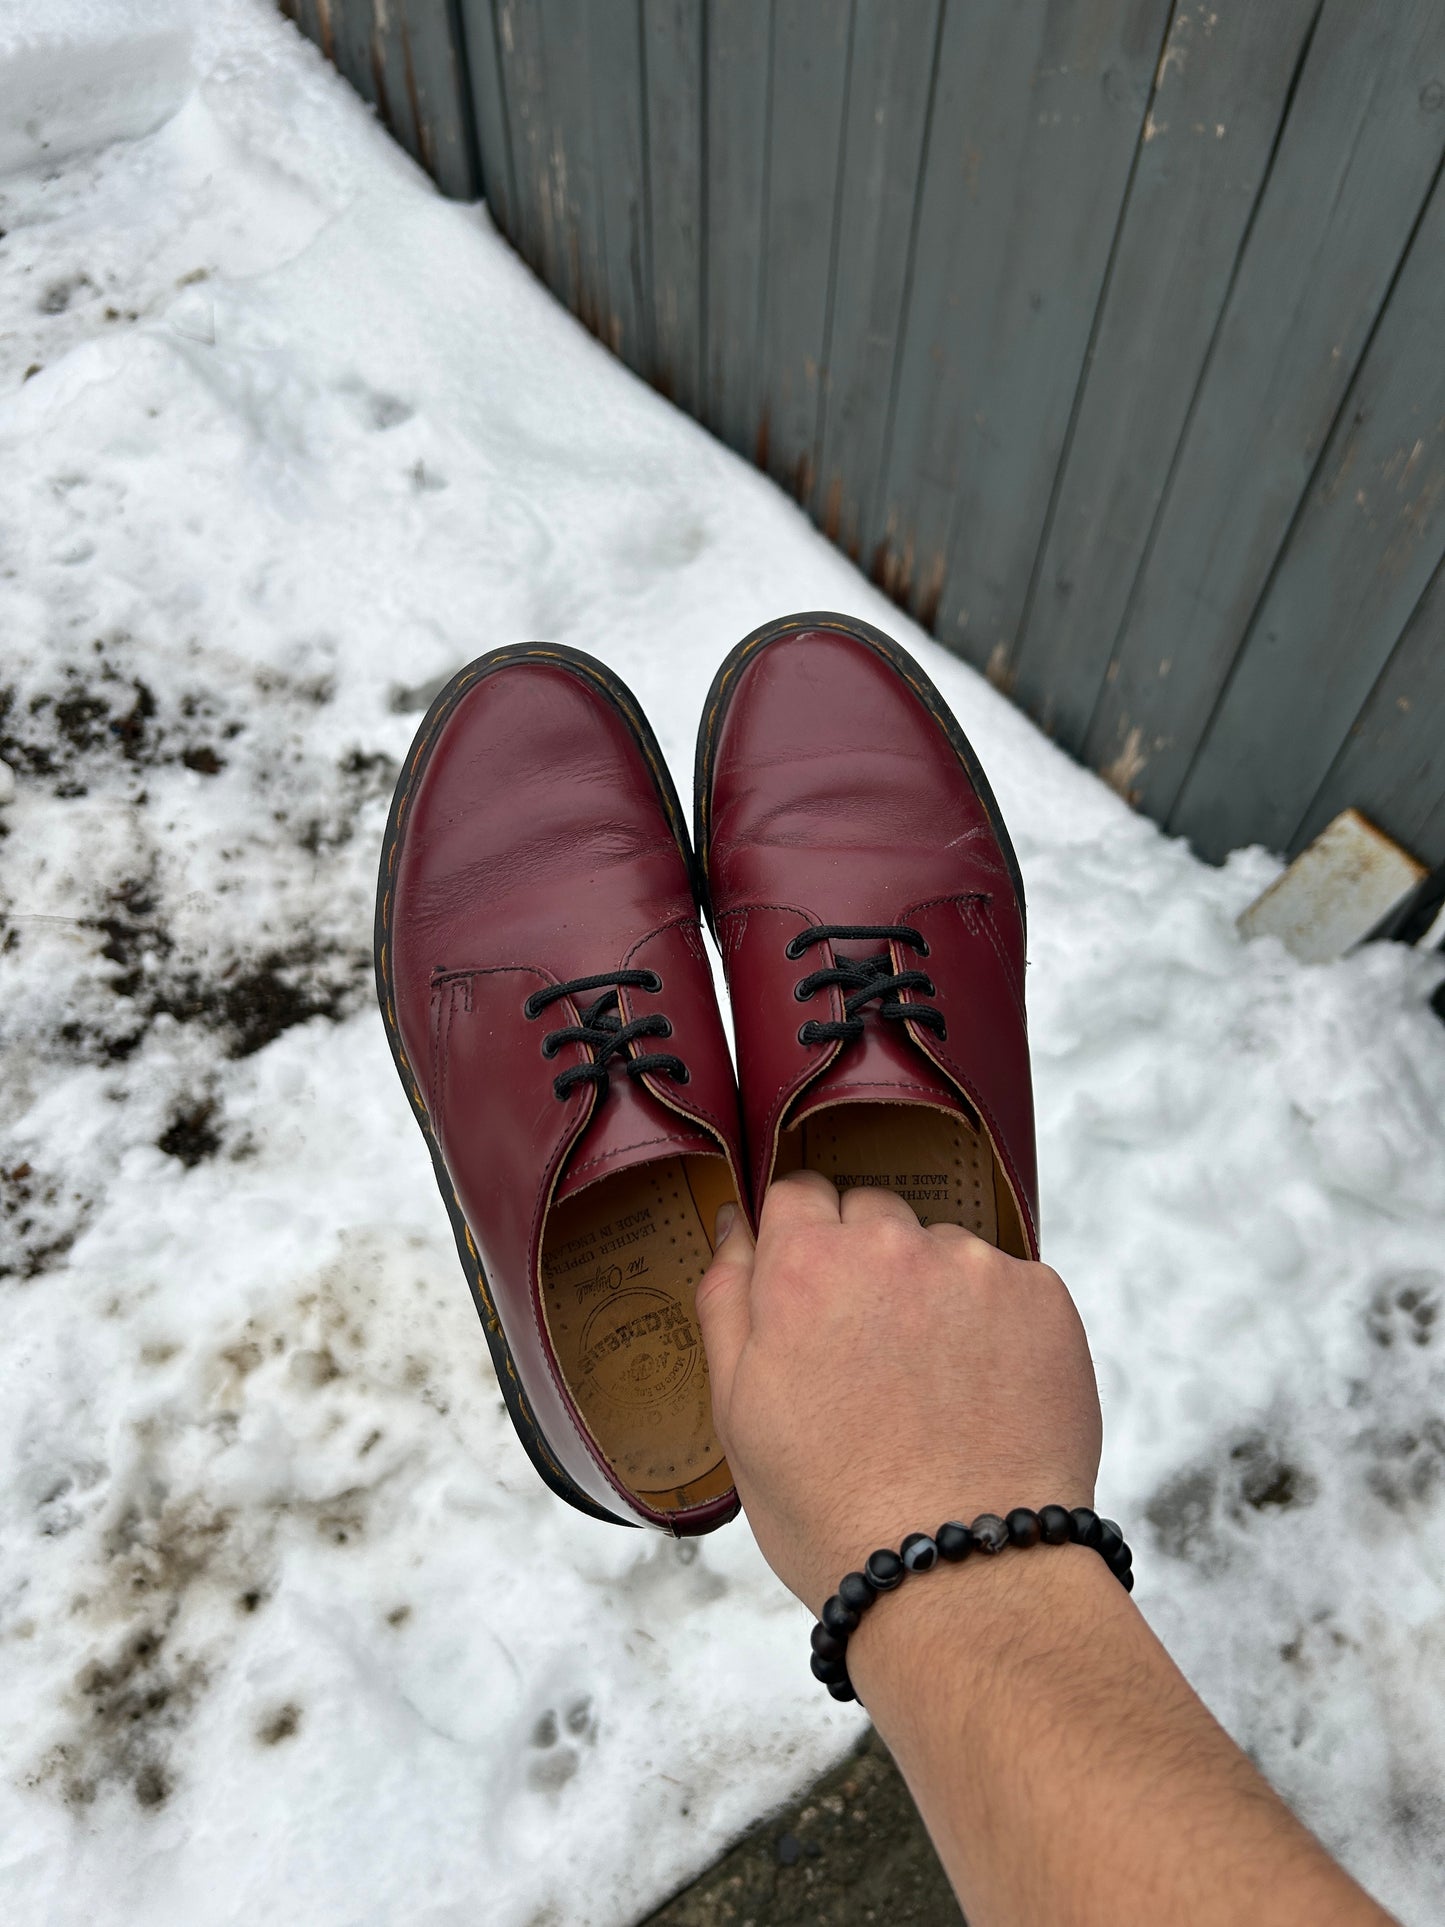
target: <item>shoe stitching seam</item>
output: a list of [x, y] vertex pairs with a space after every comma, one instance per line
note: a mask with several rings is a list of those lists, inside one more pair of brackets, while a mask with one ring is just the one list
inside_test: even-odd
[[667, 1134], [639, 1141], [625, 1147], [621, 1147], [569, 1165], [569, 1173], [577, 1172], [612, 1161], [633, 1151], [656, 1145], [677, 1144], [677, 1134]]

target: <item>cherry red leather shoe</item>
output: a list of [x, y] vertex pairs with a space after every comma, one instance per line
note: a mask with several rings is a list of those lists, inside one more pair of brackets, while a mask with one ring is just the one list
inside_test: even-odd
[[722, 951], [732, 1004], [752, 1197], [758, 1206], [772, 1177], [800, 1167], [819, 1170], [841, 1187], [886, 1186], [908, 1199], [923, 1222], [958, 1222], [1018, 1257], [1038, 1256], [1036, 1158], [1024, 991], [1025, 901], [1018, 865], [997, 805], [973, 750], [939, 692], [907, 652], [876, 630], [844, 616], [814, 613], [783, 618], [749, 635], [724, 661], [708, 697], [697, 746], [696, 841], [710, 920]]
[[382, 1013], [399, 1073], [425, 1137], [512, 1421], [543, 1480], [562, 1498], [595, 1517], [698, 1534], [724, 1522], [738, 1510], [731, 1475], [713, 1429], [708, 1372], [695, 1318], [694, 1289], [710, 1258], [716, 1210], [742, 1193], [736, 1087], [701, 936], [686, 826], [660, 750], [632, 694], [605, 666], [569, 648], [533, 644], [494, 650], [453, 677], [422, 721], [396, 788], [381, 858], [375, 962]]

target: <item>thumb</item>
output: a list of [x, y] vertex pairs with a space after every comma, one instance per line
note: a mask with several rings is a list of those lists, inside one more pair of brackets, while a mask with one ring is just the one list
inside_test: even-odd
[[718, 1214], [713, 1260], [696, 1289], [696, 1311], [707, 1356], [715, 1403], [725, 1406], [738, 1359], [750, 1333], [750, 1288], [754, 1257], [754, 1241], [744, 1213], [734, 1204], [723, 1204]]

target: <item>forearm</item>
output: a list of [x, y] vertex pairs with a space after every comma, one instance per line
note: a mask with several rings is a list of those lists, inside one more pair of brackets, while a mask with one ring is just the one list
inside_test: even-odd
[[1011, 1927], [1044, 1920], [1059, 1927], [1152, 1927], [1164, 1920], [1196, 1926], [1369, 1927], [1389, 1920], [1299, 1824], [1203, 1706], [1101, 1560], [1085, 1548], [1065, 1547], [936, 1569], [878, 1603], [849, 1645], [849, 1674], [905, 1776], [973, 1927]]

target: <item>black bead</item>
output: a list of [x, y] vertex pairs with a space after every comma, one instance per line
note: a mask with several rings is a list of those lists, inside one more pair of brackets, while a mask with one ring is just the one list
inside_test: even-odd
[[1112, 1567], [1123, 1570], [1129, 1569], [1132, 1565], [1132, 1552], [1128, 1545], [1121, 1541], [1119, 1548], [1116, 1552], [1109, 1556], [1109, 1562]]
[[844, 1603], [860, 1614], [872, 1604], [876, 1597], [875, 1589], [862, 1572], [850, 1572], [839, 1582], [837, 1593]]
[[935, 1565], [938, 1557], [938, 1548], [934, 1539], [926, 1533], [915, 1532], [906, 1536], [901, 1545], [899, 1555], [905, 1568], [913, 1572], [927, 1571]]
[[1079, 1507], [1071, 1510], [1071, 1540], [1094, 1549], [1098, 1546], [1102, 1523], [1097, 1514], [1089, 1508]]
[[865, 1564], [865, 1574], [875, 1591], [886, 1591], [895, 1588], [902, 1580], [905, 1569], [897, 1554], [890, 1549], [882, 1548], [871, 1554]]
[[1107, 1560], [1124, 1542], [1119, 1528], [1112, 1521], [1101, 1519], [1099, 1536], [1096, 1549], [1104, 1555]]
[[1121, 1574], [1116, 1574], [1127, 1593], [1132, 1593], [1134, 1586], [1134, 1575], [1131, 1569]]
[[821, 1620], [826, 1629], [837, 1635], [845, 1636], [855, 1630], [859, 1622], [859, 1615], [836, 1594], [826, 1601], [821, 1614]]
[[974, 1520], [970, 1528], [972, 1538], [977, 1549], [985, 1553], [997, 1553], [1007, 1545], [1009, 1537], [1008, 1528], [1003, 1519], [996, 1515], [984, 1513]]
[[814, 1653], [810, 1662], [814, 1677], [824, 1684], [829, 1685], [845, 1680], [847, 1676], [846, 1662], [841, 1658], [825, 1659]]
[[842, 1702], [849, 1702], [857, 1700], [857, 1696], [850, 1682], [846, 1680], [828, 1684], [827, 1690], [831, 1697]]
[[846, 1651], [846, 1641], [820, 1623], [813, 1627], [810, 1640], [813, 1653], [824, 1660], [842, 1659]]
[[967, 1526], [958, 1521], [950, 1521], [940, 1526], [934, 1537], [940, 1555], [944, 1560], [952, 1562], [959, 1561], [966, 1557], [972, 1545], [972, 1537]]
[[1038, 1514], [1029, 1508], [1021, 1507], [1010, 1511], [1005, 1520], [1010, 1545], [1021, 1547], [1031, 1547], [1040, 1543], [1041, 1529]]
[[1043, 1544], [1058, 1545], [1067, 1542], [1070, 1536], [1071, 1519], [1068, 1510], [1058, 1505], [1051, 1504], [1041, 1507], [1038, 1514]]

